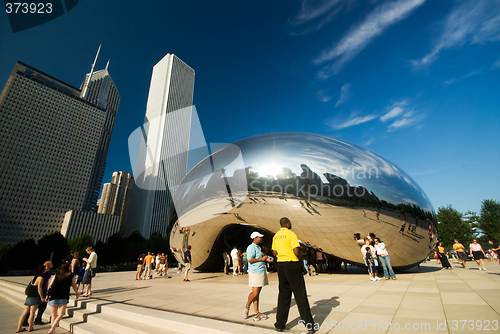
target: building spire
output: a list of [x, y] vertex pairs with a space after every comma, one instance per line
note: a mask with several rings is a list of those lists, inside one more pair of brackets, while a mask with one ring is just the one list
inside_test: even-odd
[[[81, 97], [84, 99], [88, 88], [88, 86], [92, 77], [97, 59], [102, 45], [102, 42], [99, 46], [95, 59], [92, 65], [91, 70], [86, 81]], [[109, 61], [108, 62], [109, 64]]]
[[109, 58], [108, 60], [105, 68], [106, 72], [107, 72], [110, 60]]

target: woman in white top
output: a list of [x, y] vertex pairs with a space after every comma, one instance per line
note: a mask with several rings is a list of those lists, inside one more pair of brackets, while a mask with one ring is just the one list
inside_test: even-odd
[[480, 244], [478, 244], [476, 239], [473, 239], [473, 243], [470, 244], [470, 255], [473, 257], [477, 264], [479, 268], [479, 270], [486, 270], [483, 259], [485, 258], [485, 254]]
[[365, 246], [364, 244], [361, 248], [361, 253], [362, 251], [364, 261], [366, 266], [369, 267], [369, 265], [366, 260], [366, 249], [367, 247], [371, 249], [370, 250], [372, 257], [372, 261], [374, 262], [375, 270], [373, 280], [382, 280], [378, 277], [377, 276], [377, 272], [376, 268], [377, 264], [376, 258], [377, 258], [374, 247], [370, 245], [370, 240], [369, 238], [365, 238]]
[[385, 245], [378, 237], [374, 238], [376, 252], [379, 260], [383, 267], [385, 279], [388, 280], [392, 277], [392, 280], [396, 280], [396, 276], [392, 268], [391, 261]]

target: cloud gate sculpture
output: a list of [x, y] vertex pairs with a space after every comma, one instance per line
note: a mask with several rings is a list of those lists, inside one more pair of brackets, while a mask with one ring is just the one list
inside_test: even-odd
[[[186, 176], [175, 192], [169, 216], [168, 226], [171, 247], [177, 251], [176, 258], [182, 262], [182, 254], [188, 245], [192, 246], [192, 267], [201, 270], [220, 270], [223, 265], [222, 252], [237, 245], [243, 249], [250, 243], [250, 232], [259, 231], [264, 234], [264, 245], [270, 248], [273, 234], [279, 230], [279, 218], [288, 217], [292, 222], [292, 227], [302, 244], [328, 255], [329, 262], [338, 264], [342, 261], [364, 267], [358, 239], [373, 233], [385, 243], [391, 257], [392, 265], [397, 271], [409, 268], [423, 261], [433, 248], [437, 237], [435, 232], [436, 216], [431, 203], [421, 188], [402, 170], [372, 151], [349, 142], [325, 136], [305, 133], [276, 133], [252, 137], [238, 141], [213, 153], [195, 166]], [[405, 221], [404, 233], [399, 232]]]

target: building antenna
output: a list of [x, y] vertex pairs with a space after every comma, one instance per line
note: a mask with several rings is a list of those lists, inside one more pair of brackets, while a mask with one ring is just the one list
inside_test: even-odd
[[86, 93], [88, 88], [88, 86], [92, 77], [97, 59], [102, 45], [102, 42], [99, 46], [95, 59], [92, 65], [91, 70], [85, 84], [82, 94], [82, 98], [85, 98]]

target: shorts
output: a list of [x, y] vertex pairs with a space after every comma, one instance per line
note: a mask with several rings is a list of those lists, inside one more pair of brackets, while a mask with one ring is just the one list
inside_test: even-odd
[[464, 252], [458, 252], [456, 253], [458, 258], [463, 261], [466, 261], [467, 259], [467, 254]]
[[91, 274], [91, 270], [89, 268], [87, 271], [86, 269], [82, 280], [82, 284], [91, 284], [92, 278]]
[[69, 301], [68, 299], [55, 299], [53, 300], [49, 300], [48, 305], [51, 306], [57, 306], [66, 305], [70, 302]]
[[81, 277], [78, 277], [76, 283], [77, 285], [81, 284], [81, 283], [83, 279], [83, 277], [79, 278]]
[[474, 260], [477, 260], [475, 261], [482, 259], [484, 259], [484, 255], [482, 251], [473, 251], [472, 253]]
[[262, 273], [254, 273], [248, 272], [249, 282], [249, 286], [252, 287], [262, 287], [269, 284], [267, 274], [266, 272]]
[[233, 265], [233, 267], [237, 267], [240, 266], [239, 261], [239, 259], [232, 259]]
[[41, 301], [40, 297], [26, 297], [26, 299], [24, 305], [29, 306], [39, 305], [41, 302]]

